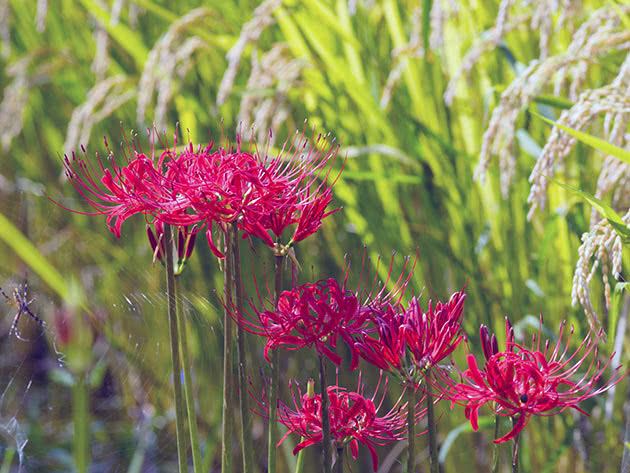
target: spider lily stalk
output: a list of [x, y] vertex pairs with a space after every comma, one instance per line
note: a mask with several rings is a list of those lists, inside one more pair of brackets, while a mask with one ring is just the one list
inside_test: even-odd
[[170, 338], [174, 393], [176, 413], [176, 432], [178, 453], [179, 469], [180, 473], [187, 472], [187, 451], [185, 439], [184, 418], [184, 401], [182, 395], [178, 328], [177, 309], [175, 289], [175, 278], [173, 264], [173, 248], [171, 240], [172, 236], [170, 225], [166, 225], [164, 228], [166, 269], [168, 308], [169, 330]]
[[[232, 346], [232, 339], [233, 325], [231, 317], [226, 308], [224, 316], [224, 358], [222, 420], [222, 460], [221, 469], [222, 473], [232, 473], [232, 437], [233, 425], [232, 418], [233, 396]], [[229, 236], [230, 229], [225, 235], [224, 288], [225, 299], [232, 304], [232, 293], [233, 283], [231, 246]]]
[[[265, 353], [266, 360], [271, 363], [271, 374], [269, 394], [269, 414], [268, 437], [268, 473], [275, 473], [276, 469], [277, 428], [276, 424], [278, 409], [278, 400], [279, 354], [278, 350], [274, 350], [273, 354], [271, 359], [267, 358], [267, 353]], [[274, 306], [277, 311], [279, 309], [280, 297], [282, 290], [282, 270], [284, 259], [284, 255], [278, 254], [275, 257], [275, 275], [274, 298]]]
[[518, 436], [524, 429], [532, 415], [541, 416], [554, 416], [571, 407], [588, 416], [588, 413], [578, 405], [583, 401], [603, 393], [619, 382], [627, 373], [620, 373], [621, 366], [614, 368], [612, 378], [602, 383], [601, 378], [610, 365], [614, 353], [602, 364], [599, 359], [598, 344], [603, 335], [602, 331], [594, 332], [592, 328], [573, 352], [569, 348], [574, 331], [572, 325], [563, 346], [563, 338], [567, 330], [565, 321], [560, 325], [558, 341], [553, 348], [550, 341], [542, 339], [542, 315], [538, 332], [532, 336], [531, 344], [516, 342], [511, 324], [506, 317], [506, 345], [504, 351], [499, 351], [495, 336], [490, 337], [486, 328], [482, 325], [480, 334], [486, 364], [481, 368], [473, 354], [466, 355], [468, 369], [461, 371], [456, 367], [460, 378], [458, 382], [446, 376], [441, 377], [443, 395], [455, 404], [464, 405], [466, 417], [476, 432], [478, 428], [478, 410], [487, 403], [497, 415], [509, 417], [513, 420], [512, 430], [494, 442], [501, 443], [515, 439], [513, 467], [517, 469]]
[[[337, 385], [326, 386], [330, 404], [329, 413], [331, 447], [344, 451], [347, 445], [354, 460], [358, 457], [358, 449], [359, 443], [368, 448], [371, 454], [374, 472], [378, 467], [378, 457], [375, 449], [376, 445], [386, 445], [392, 442], [405, 439], [408, 409], [408, 404], [403, 402], [404, 391], [392, 408], [382, 416], [378, 416], [386, 394], [388, 381], [386, 377], [382, 395], [377, 401], [376, 397], [381, 385], [382, 375], [371, 398], [364, 396], [364, 388], [360, 375], [356, 392]], [[289, 382], [293, 400], [293, 408], [280, 401], [278, 405], [278, 422], [287, 427], [288, 431], [278, 444], [279, 445], [292, 433], [300, 435], [302, 439], [293, 450], [294, 455], [309, 446], [323, 442], [323, 421], [322, 398], [320, 394], [302, 393], [298, 383]], [[263, 417], [268, 417], [269, 409], [264, 392], [260, 395], [250, 392], [258, 407], [255, 412]], [[414, 425], [420, 421], [426, 412], [420, 408], [423, 398], [415, 406]]]
[[[245, 337], [246, 335], [242, 327], [238, 326], [237, 333], [238, 369], [240, 420], [241, 426], [241, 450], [243, 457], [243, 473], [250, 473], [252, 470], [253, 460], [252, 456], [253, 450], [253, 446], [251, 442], [250, 416], [248, 404], [248, 397], [245, 391], [247, 378], [246, 342]], [[244, 301], [244, 295], [243, 282], [241, 277], [240, 264], [239, 230], [235, 221], [232, 225], [232, 251], [234, 262], [234, 277], [236, 306], [239, 311], [243, 309]]]
[[[381, 369], [393, 374], [406, 386], [410, 388], [409, 400], [412, 404], [413, 390], [419, 388], [423, 380], [429, 381], [422, 390], [426, 393], [429, 446], [432, 473], [439, 472], [437, 444], [437, 435], [433, 411], [434, 397], [431, 392], [431, 377], [443, 369], [437, 365], [450, 355], [465, 338], [462, 327], [463, 307], [466, 295], [463, 290], [452, 295], [447, 303], [439, 302], [434, 306], [431, 300], [425, 313], [421, 308], [418, 299], [413, 297], [406, 308], [401, 304], [388, 304], [384, 310], [371, 312], [371, 320], [375, 327], [373, 331], [366, 331], [355, 346], [362, 358]], [[407, 469], [409, 473], [415, 470], [415, 452], [413, 440], [413, 424], [409, 423], [409, 452]]]
[[184, 391], [186, 402], [186, 407], [193, 462], [193, 468], [194, 472], [200, 472], [202, 469], [202, 460], [195, 405], [194, 392], [191, 373], [192, 369], [187, 341], [186, 327], [183, 309], [178, 291], [179, 285], [179, 278], [177, 272], [175, 275], [175, 292], [177, 303], [177, 314], [179, 338], [184, 384]]

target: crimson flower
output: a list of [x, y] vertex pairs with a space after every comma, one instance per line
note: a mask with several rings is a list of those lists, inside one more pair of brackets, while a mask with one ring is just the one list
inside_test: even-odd
[[[379, 417], [378, 413], [383, 403], [387, 389], [387, 378], [380, 400], [374, 401], [381, 381], [371, 398], [364, 397], [362, 380], [360, 378], [356, 392], [349, 391], [344, 387], [333, 385], [327, 387], [328, 394], [331, 441], [335, 449], [345, 447], [348, 443], [353, 459], [358, 457], [358, 443], [366, 446], [371, 453], [374, 472], [378, 467], [378, 459], [375, 446], [384, 445], [406, 438], [407, 418], [407, 403], [401, 403], [404, 393], [400, 397], [395, 404], [386, 414]], [[322, 420], [321, 395], [307, 392], [303, 394], [297, 384], [297, 399], [293, 383], [290, 383], [294, 408], [289, 407], [281, 401], [278, 402], [278, 421], [288, 428], [288, 433], [279, 441], [278, 446], [292, 433], [302, 436], [302, 440], [293, 450], [294, 455], [304, 448], [322, 442]], [[255, 413], [268, 418], [268, 407], [264, 391], [260, 397], [252, 395], [262, 412]], [[424, 417], [426, 410], [421, 409], [423, 398], [416, 404], [415, 425]]]
[[[224, 231], [235, 221], [246, 236], [257, 236], [272, 248], [276, 245], [270, 231], [279, 239], [286, 227], [294, 225], [295, 229], [289, 245], [305, 238], [315, 232], [321, 225], [324, 218], [338, 210], [325, 210], [332, 200], [332, 185], [327, 182], [339, 148], [334, 140], [329, 144], [327, 137], [305, 138], [304, 131], [285, 143], [280, 153], [270, 157], [268, 147], [262, 155], [252, 143], [248, 153], [241, 149], [241, 136], [237, 136], [236, 147], [222, 143], [216, 151], [212, 151], [213, 143], [195, 150], [190, 143], [177, 152], [177, 133], [172, 149], [165, 138], [160, 138], [155, 130], [148, 130], [152, 142], [150, 155], [145, 155], [135, 142], [123, 149], [127, 163], [122, 166], [117, 166], [107, 145], [109, 167], [105, 166], [97, 153], [97, 166], [93, 166], [87, 158], [64, 157], [65, 172], [74, 187], [95, 211], [77, 213], [106, 215], [108, 227], [117, 237], [121, 237], [121, 226], [126, 219], [136, 214], [143, 214], [149, 223], [159, 222], [183, 228], [198, 224], [195, 233], [204, 227], [210, 248], [218, 258], [225, 257], [215, 242], [214, 230]], [[164, 151], [156, 155], [156, 137]]]
[[461, 374], [461, 382], [455, 382], [446, 377], [441, 378], [447, 386], [443, 395], [454, 402], [465, 406], [465, 414], [476, 432], [478, 428], [478, 410], [488, 402], [496, 414], [511, 417], [515, 420], [513, 427], [505, 436], [495, 440], [495, 444], [505, 442], [517, 436], [523, 429], [532, 415], [553, 416], [570, 407], [588, 415], [578, 404], [609, 389], [621, 380], [627, 373], [620, 375], [620, 367], [614, 368], [612, 378], [602, 385], [599, 381], [611, 362], [612, 354], [603, 365], [599, 361], [597, 345], [602, 334], [590, 331], [574, 352], [569, 352], [569, 345], [573, 331], [573, 326], [563, 348], [561, 343], [566, 323], [561, 324], [557, 343], [552, 350], [548, 339], [541, 348], [541, 330], [534, 336], [530, 347], [515, 342], [511, 325], [506, 318], [507, 342], [505, 351], [499, 352], [495, 337], [490, 338], [487, 329], [482, 326], [480, 331], [484, 353], [487, 360], [482, 370], [473, 354], [466, 355], [468, 368]]
[[[119, 167], [113, 160], [109, 160], [111, 164], [111, 169], [105, 167], [97, 152], [98, 169], [94, 167], [87, 158], [77, 157], [73, 152], [72, 159], [65, 155], [63, 163], [66, 175], [75, 188], [88, 204], [94, 208], [96, 212], [74, 212], [89, 215], [107, 215], [107, 226], [119, 239], [121, 235], [121, 227], [126, 219], [136, 214], [141, 214], [157, 216], [164, 207], [175, 213], [184, 209], [186, 204], [173, 198], [168, 180], [152, 160], [144, 154], [138, 152], [123, 167]], [[85, 148], [81, 148], [86, 157]]]
[[355, 346], [359, 353], [365, 360], [386, 371], [391, 371], [400, 377], [404, 382], [418, 384], [420, 381], [419, 377], [425, 375], [429, 370], [451, 354], [464, 338], [462, 323], [463, 306], [466, 295], [461, 291], [453, 294], [447, 303], [439, 302], [433, 308], [433, 302], [429, 301], [427, 313], [422, 310], [417, 298], [413, 296], [406, 310], [402, 304], [388, 306], [385, 311], [376, 311], [372, 313], [372, 319], [376, 329], [376, 339], [368, 333], [363, 334], [362, 338]]
[[[413, 268], [406, 276], [406, 269], [409, 262], [407, 258], [400, 276], [390, 291], [385, 291], [390, 278], [376, 291], [377, 276], [369, 288], [369, 274], [361, 278], [357, 291], [350, 290], [346, 287], [350, 264], [346, 268], [343, 283], [331, 278], [301, 285], [281, 293], [276, 309], [266, 307], [272, 305], [273, 297], [269, 292], [266, 305], [256, 285], [259, 302], [259, 307], [250, 301], [250, 311], [240, 314], [233, 308], [228, 308], [238, 324], [251, 333], [267, 338], [264, 353], [265, 358], [269, 361], [269, 350], [279, 348], [295, 350], [305, 347], [315, 347], [318, 353], [327, 357], [338, 366], [342, 360], [333, 350], [340, 338], [349, 346], [352, 356], [350, 369], [355, 369], [358, 364], [358, 352], [356, 346], [356, 340], [359, 335], [370, 330], [372, 312], [382, 310], [388, 303], [401, 297], [409, 281]], [[393, 255], [388, 272], [391, 276], [394, 259]], [[365, 267], [365, 254], [361, 273]]]
[[[203, 150], [193, 151], [192, 146], [188, 147], [172, 163], [172, 179], [176, 182], [175, 187], [188, 201], [192, 211], [208, 223], [206, 233], [210, 247], [217, 256], [224, 257], [214, 242], [213, 234], [214, 224], [222, 231], [227, 223], [237, 222], [245, 237], [256, 236], [273, 249], [276, 244], [269, 231], [279, 240], [286, 228], [295, 224], [296, 229], [289, 245], [305, 238], [316, 231], [321, 225], [324, 218], [338, 210], [325, 211], [332, 198], [332, 185], [326, 185], [339, 148], [333, 141], [329, 146], [327, 140], [320, 135], [309, 140], [301, 132], [286, 142], [281, 151], [276, 156], [270, 157], [268, 148], [263, 155], [257, 149], [246, 152], [241, 148], [241, 138], [238, 134], [236, 147], [221, 144], [217, 151], [211, 152], [212, 143]], [[320, 174], [325, 171], [322, 183], [317, 184]]]

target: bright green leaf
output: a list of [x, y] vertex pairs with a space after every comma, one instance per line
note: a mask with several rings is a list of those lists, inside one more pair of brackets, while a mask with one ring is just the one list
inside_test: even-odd
[[41, 277], [44, 282], [59, 294], [65, 300], [68, 296], [68, 289], [63, 277], [45, 258], [38, 250], [29, 239], [2, 214], [0, 212], [0, 240], [2, 240], [27, 264]]
[[597, 149], [607, 154], [615, 157], [626, 163], [630, 163], [630, 153], [622, 148], [616, 146], [602, 139], [586, 133], [578, 131], [548, 119], [535, 112], [531, 112], [533, 113], [546, 122], [559, 128], [574, 137], [579, 141]]
[[[471, 424], [467, 422], [456, 427], [449, 432], [441, 446], [439, 453], [439, 462], [442, 463], [445, 461], [451, 447], [458, 436], [462, 433], [473, 431]], [[480, 428], [487, 427], [494, 424], [494, 418], [490, 416], [483, 416], [478, 418], [478, 424]]]
[[624, 243], [630, 243], [630, 230], [626, 224], [622, 220], [620, 215], [611, 207], [607, 204], [594, 196], [569, 185], [561, 182], [552, 178], [547, 178], [558, 185], [578, 195], [589, 202], [603, 217], [607, 219], [610, 224], [616, 232], [622, 239]]

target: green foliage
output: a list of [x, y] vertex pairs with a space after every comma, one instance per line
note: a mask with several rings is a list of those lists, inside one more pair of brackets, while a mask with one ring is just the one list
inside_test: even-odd
[[[197, 37], [204, 43], [166, 79], [167, 63], [150, 64], [152, 50], [173, 24], [204, 2], [126, 1], [117, 22], [112, 19], [112, 3], [92, 0], [50, 2], [43, 32], [35, 28], [36, 0], [9, 0], [10, 44], [0, 44], [9, 55], [0, 57], [0, 86], [17, 98], [26, 93], [25, 108], [10, 110], [12, 121], [24, 123], [0, 154], [0, 285], [14, 284], [27, 277], [37, 313], [48, 323], [45, 339], [52, 354], [56, 348], [55, 318], [63, 304], [72, 304], [84, 330], [95, 332], [88, 371], [108, 369], [90, 378], [93, 454], [112, 448], [103, 471], [142, 471], [143, 464], [167, 469], [175, 457], [174, 432], [163, 426], [171, 405], [162, 266], [153, 266], [142, 218], [126, 221], [120, 241], [107, 230], [103, 216], [74, 215], [52, 204], [38, 189], [68, 208], [87, 212], [91, 210], [62, 176], [61, 156], [78, 150], [64, 148], [73, 112], [85, 103], [91, 88], [120, 73], [119, 93], [131, 92], [129, 99], [108, 109], [103, 98], [81, 122], [89, 155], [104, 151], [102, 136], [106, 136], [118, 162], [123, 163], [122, 130], [139, 130], [132, 138], [146, 151], [150, 148], [144, 130], [160, 108], [159, 90], [150, 97], [145, 123], [138, 123], [138, 100], [147, 91], [141, 87], [142, 74], [151, 73], [162, 83], [171, 80], [166, 110], [168, 140], [179, 122], [180, 142], [207, 143], [209, 133], [217, 143], [222, 132], [233, 141], [244, 100], [279, 100], [289, 116], [274, 125], [275, 148], [304, 123], [338, 137], [348, 154], [344, 172], [334, 188], [335, 204], [344, 208], [328, 219], [318, 234], [296, 248], [303, 269], [300, 282], [315, 278], [338, 276], [347, 253], [354, 259], [349, 279], [357, 281], [364, 243], [371, 258], [371, 271], [387, 274], [390, 254], [420, 255], [409, 293], [423, 294], [422, 300], [445, 298], [467, 284], [465, 325], [471, 350], [478, 350], [478, 324], [484, 323], [501, 336], [506, 314], [514, 321], [543, 312], [547, 328], [554, 329], [564, 317], [574, 321], [577, 334], [588, 330], [582, 309], [571, 307], [571, 282], [581, 235], [587, 231], [591, 205], [603, 214], [626, 239], [630, 234], [614, 208], [592, 195], [601, 157], [585, 145], [572, 153], [566, 163], [568, 182], [550, 190], [547, 208], [527, 222], [528, 175], [550, 129], [525, 110], [519, 119], [516, 175], [508, 197], [503, 196], [496, 167], [492, 165], [485, 185], [472, 180], [489, 112], [496, 104], [496, 91], [505, 91], [524, 65], [538, 56], [539, 33], [526, 24], [506, 36], [500, 52], [488, 52], [459, 86], [453, 106], [446, 106], [442, 96], [468, 50], [495, 21], [500, 2], [458, 2], [459, 11], [445, 24], [443, 47], [431, 47], [431, 5], [440, 0], [361, 2], [354, 13], [346, 0], [284, 0], [255, 43], [245, 46], [228, 100], [217, 105], [219, 86], [229, 65], [226, 57], [259, 3], [254, 1], [210, 2], [207, 14], [177, 30], [176, 52], [188, 38]], [[219, 267], [200, 234], [195, 251], [182, 276], [201, 434], [207, 471], [220, 460], [222, 310], [212, 290], [222, 288]], [[576, 424], [568, 414], [568, 424], [534, 418], [528, 428], [529, 471], [552, 471], [561, 461], [583, 470], [568, 433]], [[55, 409], [46, 411], [34, 401], [17, 416], [34, 431], [37, 422], [47, 422], [39, 442], [29, 442], [27, 452], [51, 471], [63, 471], [67, 464], [51, 460], [71, 451], [70, 415]], [[442, 402], [437, 409], [446, 471], [488, 471], [476, 440], [462, 424], [463, 412]], [[284, 77], [247, 85], [254, 66], [278, 43], [284, 44], [286, 61], [300, 61], [300, 79], [285, 87]], [[65, 402], [73, 378], [54, 370], [34, 390], [51, 390], [49, 403], [54, 407]], [[314, 376], [316, 367], [304, 354], [293, 354], [287, 360], [281, 397], [288, 402], [287, 378]], [[254, 253], [243, 243], [244, 274], [253, 266], [259, 278], [272, 259], [265, 246], [253, 241]], [[630, 155], [599, 138], [555, 124], [587, 144], [627, 162]], [[586, 80], [585, 87], [614, 76], [622, 58], [604, 57]], [[552, 111], [570, 108], [573, 102], [546, 89], [534, 102]], [[261, 389], [257, 364], [268, 374], [259, 340], [250, 340], [254, 389]], [[106, 30], [108, 61], [103, 72], [92, 66], [98, 47], [97, 28]], [[15, 90], [13, 65], [28, 59], [26, 86]], [[564, 38], [551, 45], [555, 52], [565, 51], [572, 34], [565, 24]], [[264, 439], [257, 438], [256, 461], [263, 472]], [[615, 470], [622, 449], [611, 449], [609, 472]], [[567, 193], [576, 193], [590, 205], [568, 204]], [[610, 424], [621, 430], [623, 413], [617, 408]], [[145, 424], [128, 414], [140, 410], [152, 420]], [[602, 2], [584, 0], [585, 17]], [[367, 386], [379, 376], [362, 365]], [[109, 388], [116, 401], [107, 405], [99, 396]], [[416, 27], [421, 50], [407, 44]], [[389, 84], [390, 72], [402, 64], [400, 79]], [[278, 460], [278, 471], [285, 472], [293, 460]], [[592, 293], [603, 294], [602, 284], [593, 278]], [[396, 257], [393, 274], [399, 274], [404, 258]], [[394, 401], [400, 390], [394, 385], [386, 402]], [[282, 112], [278, 109], [262, 126], [269, 126]], [[19, 374], [26, 386], [34, 371]], [[253, 431], [262, 430], [263, 421], [256, 417]], [[368, 471], [370, 463], [360, 463], [355, 471]], [[10, 325], [12, 312], [7, 310], [4, 327]], [[491, 452], [486, 431], [483, 446]], [[602, 311], [602, 296], [593, 303]], [[391, 86], [391, 100], [382, 101]], [[245, 290], [255, 293], [250, 279]], [[0, 129], [0, 145], [7, 132]]]

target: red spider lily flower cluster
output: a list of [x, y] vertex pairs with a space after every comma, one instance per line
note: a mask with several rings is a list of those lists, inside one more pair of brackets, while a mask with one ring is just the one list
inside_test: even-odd
[[565, 329], [565, 323], [561, 324], [557, 343], [552, 350], [548, 339], [541, 348], [541, 328], [533, 338], [530, 348], [515, 342], [512, 326], [506, 317], [506, 349], [499, 352], [495, 336], [490, 337], [487, 328], [482, 326], [480, 332], [483, 350], [486, 362], [482, 370], [473, 354], [467, 355], [468, 369], [461, 373], [461, 382], [455, 382], [446, 377], [442, 378], [446, 385], [444, 395], [455, 403], [465, 406], [465, 415], [476, 432], [478, 428], [478, 411], [486, 403], [499, 415], [512, 417], [515, 421], [512, 429], [494, 443], [505, 442], [517, 436], [523, 429], [532, 415], [551, 416], [572, 408], [589, 415], [577, 405], [583, 401], [606, 391], [620, 381], [625, 374], [620, 375], [618, 367], [613, 370], [613, 375], [604, 385], [599, 382], [610, 363], [613, 355], [602, 365], [598, 357], [598, 344], [601, 334], [590, 332], [574, 352], [568, 352], [573, 326], [563, 349], [561, 344]]
[[462, 323], [463, 306], [466, 295], [462, 290], [452, 295], [447, 303], [438, 302], [434, 307], [430, 300], [427, 312], [422, 311], [417, 298], [413, 297], [405, 310], [403, 304], [389, 305], [383, 312], [374, 312], [372, 317], [376, 328], [376, 338], [368, 334], [364, 334], [361, 340], [356, 345], [360, 355], [367, 361], [383, 370], [392, 372], [398, 376], [406, 383], [419, 384], [421, 376], [451, 354], [464, 338]]
[[[150, 156], [145, 155], [135, 142], [123, 149], [127, 163], [120, 168], [113, 160], [113, 154], [105, 142], [111, 169], [106, 167], [97, 153], [98, 166], [94, 167], [86, 157], [64, 157], [65, 172], [75, 188], [95, 210], [94, 214], [106, 215], [109, 228], [119, 238], [121, 234], [121, 226], [126, 219], [136, 214], [144, 214], [150, 223], [156, 222], [182, 227], [185, 234], [199, 231], [205, 226], [207, 239], [211, 249], [218, 258], [224, 256], [215, 243], [213, 229], [225, 230], [228, 224], [236, 222], [245, 236], [257, 236], [272, 248], [275, 244], [271, 233], [279, 240], [288, 227], [296, 226], [288, 245], [304, 239], [315, 232], [321, 225], [323, 219], [337, 210], [326, 210], [332, 199], [332, 185], [328, 178], [340, 147], [325, 136], [306, 138], [303, 130], [287, 141], [277, 156], [270, 156], [268, 147], [262, 154], [255, 147], [246, 152], [241, 149], [241, 137], [237, 135], [236, 148], [228, 144], [212, 152], [212, 141], [207, 147], [194, 150], [192, 144], [186, 145], [181, 153], [177, 151], [177, 140], [172, 149], [158, 137], [160, 144], [166, 149], [157, 157], [155, 151], [156, 132], [148, 131], [152, 141], [152, 151]], [[149, 237], [155, 254], [159, 237], [150, 234]]]
[[[363, 386], [360, 375], [356, 393], [337, 385], [327, 386], [331, 440], [335, 448], [342, 448], [348, 445], [353, 458], [357, 459], [359, 443], [367, 447], [371, 453], [374, 472], [378, 467], [378, 458], [375, 446], [386, 445], [392, 442], [406, 438], [407, 420], [407, 403], [402, 403], [404, 392], [390, 410], [382, 416], [378, 415], [387, 391], [387, 378], [380, 400], [374, 401], [380, 386], [380, 380], [371, 399], [363, 395]], [[294, 407], [292, 408], [280, 401], [278, 403], [278, 421], [288, 428], [288, 431], [278, 444], [278, 446], [292, 433], [298, 434], [303, 439], [293, 450], [294, 455], [304, 448], [322, 442], [323, 437], [322, 424], [322, 406], [321, 395], [307, 392], [303, 394], [298, 384], [296, 397], [295, 388], [291, 386]], [[268, 408], [264, 391], [260, 397], [251, 394], [261, 410], [257, 414], [268, 418]], [[427, 411], [420, 409], [424, 398], [416, 403], [415, 424], [417, 425]]]
[[394, 255], [391, 259], [387, 281], [377, 289], [377, 274], [369, 287], [370, 278], [369, 273], [363, 278], [366, 260], [364, 255], [360, 279], [357, 291], [348, 290], [347, 285], [350, 263], [344, 270], [345, 276], [342, 284], [332, 278], [304, 284], [281, 293], [276, 309], [267, 309], [265, 305], [272, 306], [273, 297], [268, 289], [266, 305], [256, 285], [260, 308], [250, 300], [251, 311], [241, 313], [229, 308], [237, 323], [247, 331], [267, 339], [264, 352], [265, 357], [269, 362], [269, 350], [279, 348], [294, 350], [314, 346], [319, 354], [325, 356], [338, 366], [342, 358], [333, 352], [339, 338], [346, 343], [352, 354], [350, 369], [356, 369], [359, 360], [356, 342], [361, 335], [371, 330], [372, 314], [375, 310], [379, 312], [392, 300], [398, 304], [413, 272], [413, 266], [408, 274], [405, 273], [410, 259], [406, 258], [401, 274], [390, 291], [386, 290], [394, 264]]

